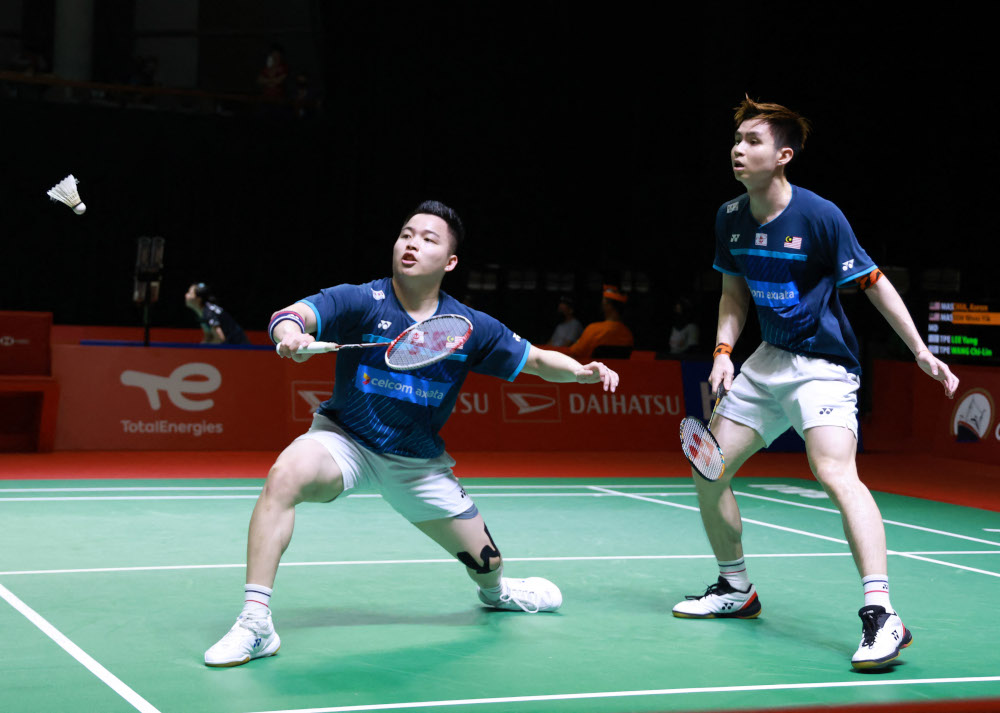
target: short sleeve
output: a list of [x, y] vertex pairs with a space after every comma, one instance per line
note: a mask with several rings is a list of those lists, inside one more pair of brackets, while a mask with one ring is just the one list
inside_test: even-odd
[[826, 231], [832, 241], [832, 253], [835, 258], [834, 270], [838, 287], [848, 283], [876, 269], [876, 265], [859, 243], [851, 227], [843, 213], [836, 206], [831, 206], [832, 209], [826, 218]]
[[729, 204], [724, 204], [718, 211], [715, 224], [716, 249], [713, 264], [714, 269], [729, 275], [742, 275], [742, 269], [730, 253], [728, 237], [726, 227], [726, 217], [729, 213], [728, 208]]
[[494, 318], [482, 312], [474, 311], [473, 316], [474, 353], [472, 367], [474, 372], [497, 377], [512, 382], [521, 371], [526, 363], [531, 344]]
[[343, 284], [321, 290], [320, 292], [300, 300], [312, 309], [317, 319], [317, 339], [321, 341], [346, 342], [345, 336], [355, 330], [365, 310], [365, 304], [362, 300], [364, 294], [364, 286]]

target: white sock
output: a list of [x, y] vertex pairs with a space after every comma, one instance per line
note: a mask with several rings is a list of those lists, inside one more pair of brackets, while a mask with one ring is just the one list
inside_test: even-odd
[[504, 579], [502, 576], [495, 587], [488, 588], [486, 587], [480, 587], [481, 590], [487, 598], [494, 602], [500, 599], [506, 589]]
[[883, 606], [887, 612], [894, 612], [889, 599], [889, 591], [888, 576], [885, 574], [873, 574], [862, 578], [864, 594], [864, 606]]
[[733, 561], [718, 561], [721, 576], [735, 589], [744, 592], [748, 591], [750, 587], [750, 583], [747, 573], [744, 558]]
[[269, 611], [269, 603], [273, 590], [262, 585], [252, 584], [245, 584], [245, 598], [243, 612], [253, 613], [259, 615], [266, 615]]

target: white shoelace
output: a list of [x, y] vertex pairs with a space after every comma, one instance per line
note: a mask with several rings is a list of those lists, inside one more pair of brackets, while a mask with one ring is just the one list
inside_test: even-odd
[[511, 601], [518, 605], [522, 610], [528, 613], [536, 613], [539, 611], [538, 594], [534, 591], [522, 589], [517, 589], [509, 586], [507, 592], [500, 597], [500, 602]]

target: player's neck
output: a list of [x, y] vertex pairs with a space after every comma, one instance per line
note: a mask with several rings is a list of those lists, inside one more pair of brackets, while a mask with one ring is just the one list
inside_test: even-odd
[[396, 297], [406, 312], [417, 321], [429, 318], [436, 312], [440, 297], [440, 280], [427, 282], [417, 279], [402, 280], [397, 277], [392, 277], [392, 284]]
[[747, 186], [750, 202], [750, 209], [753, 216], [760, 226], [766, 224], [778, 217], [791, 201], [792, 195], [792, 188], [790, 184], [783, 174], [773, 176], [765, 183], [758, 185]]

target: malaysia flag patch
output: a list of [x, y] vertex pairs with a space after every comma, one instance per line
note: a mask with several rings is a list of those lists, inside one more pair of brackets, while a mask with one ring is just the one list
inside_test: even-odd
[[784, 243], [784, 247], [792, 249], [801, 249], [802, 239], [801, 237], [786, 236]]

